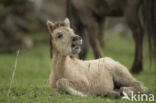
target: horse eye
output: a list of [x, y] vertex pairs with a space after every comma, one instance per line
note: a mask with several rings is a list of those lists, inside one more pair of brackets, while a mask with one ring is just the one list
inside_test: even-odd
[[58, 33], [57, 38], [60, 39], [64, 36], [60, 33]]

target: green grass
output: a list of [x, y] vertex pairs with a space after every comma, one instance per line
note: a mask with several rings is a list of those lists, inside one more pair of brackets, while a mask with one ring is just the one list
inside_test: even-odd
[[[75, 96], [65, 95], [67, 94], [61, 94], [53, 92], [48, 83], [48, 79], [50, 72], [50, 67], [49, 48], [48, 43], [46, 44], [39, 45], [26, 52], [27, 51], [21, 51], [18, 60], [17, 68], [11, 93], [9, 97], [6, 96], [9, 86], [12, 74], [14, 68], [14, 64], [16, 55], [16, 53], [12, 54], [0, 54], [0, 102], [3, 103], [71, 103], [120, 103], [122, 98], [116, 99], [106, 97], [104, 98], [97, 97], [91, 98], [83, 98]], [[131, 67], [133, 60], [133, 55], [134, 46], [133, 41], [131, 37], [128, 37], [128, 39], [122, 39], [124, 38], [118, 35], [110, 35], [112, 36], [107, 35], [106, 38], [106, 42], [104, 51], [104, 55], [107, 56], [111, 57], [116, 60], [120, 61], [123, 64], [129, 68]], [[143, 82], [145, 86], [149, 87], [149, 93], [153, 93], [156, 97], [156, 79], [155, 73], [156, 75], [156, 70], [154, 67], [150, 69], [149, 66], [149, 62], [146, 57], [144, 60], [145, 64], [144, 65], [144, 72], [138, 75], [134, 75], [137, 79]], [[93, 55], [92, 50], [90, 50], [87, 58], [89, 59], [93, 59]], [[130, 101], [124, 101], [126, 103]]]

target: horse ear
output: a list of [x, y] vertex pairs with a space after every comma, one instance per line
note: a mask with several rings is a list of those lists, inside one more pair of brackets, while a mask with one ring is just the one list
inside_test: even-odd
[[70, 22], [68, 18], [67, 17], [64, 21], [65, 24], [69, 27], [70, 27]]
[[48, 28], [49, 32], [53, 32], [54, 24], [54, 23], [48, 20], [47, 23]]

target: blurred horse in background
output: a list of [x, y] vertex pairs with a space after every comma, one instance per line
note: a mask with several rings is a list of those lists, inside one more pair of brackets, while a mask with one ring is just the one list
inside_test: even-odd
[[115, 17], [124, 16], [128, 25], [132, 32], [133, 37], [135, 44], [135, 54], [134, 61], [132, 67], [131, 72], [136, 73], [143, 71], [143, 38], [145, 31], [145, 29], [148, 33], [149, 51], [150, 57], [151, 57], [155, 56], [156, 52], [156, 8], [153, 6], [156, 6], [156, 1], [154, 0], [68, 0], [67, 3], [67, 15], [69, 18], [71, 22], [72, 26], [78, 35], [79, 34], [84, 40], [84, 44], [82, 48], [82, 52], [79, 54], [80, 59], [85, 59], [86, 55], [88, 51], [88, 45], [87, 38], [89, 38], [90, 44], [93, 49], [94, 54], [96, 58], [99, 58], [103, 56], [104, 39], [104, 35], [103, 31], [105, 19], [107, 16], [111, 16]]

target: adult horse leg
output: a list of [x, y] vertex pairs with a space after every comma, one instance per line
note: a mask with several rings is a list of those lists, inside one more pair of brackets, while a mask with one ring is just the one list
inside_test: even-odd
[[89, 46], [89, 42], [86, 34], [84, 30], [84, 27], [80, 20], [77, 18], [72, 19], [70, 20], [74, 22], [72, 22], [73, 24], [73, 26], [72, 26], [74, 29], [76, 33], [77, 34], [82, 37], [83, 41], [83, 45], [81, 47], [81, 52], [79, 54], [79, 58], [84, 60], [86, 58], [88, 51]]
[[90, 19], [90, 21], [86, 23], [88, 24], [85, 25], [88, 33], [89, 40], [93, 50], [95, 58], [99, 58], [103, 56], [103, 51], [99, 41], [98, 42], [98, 38], [95, 36], [97, 36], [97, 32], [98, 28], [96, 24], [98, 22], [94, 20], [96, 19]]
[[99, 41], [101, 47], [104, 48], [105, 43], [104, 42], [104, 36], [105, 22], [105, 18], [102, 18], [98, 19], [98, 32], [97, 37]]
[[98, 25], [97, 22], [96, 18], [93, 16], [91, 11], [89, 10], [85, 10], [87, 9], [83, 10], [78, 14], [80, 14], [79, 17], [86, 30], [88, 35], [86, 36], [88, 36], [91, 47], [92, 47], [95, 58], [99, 58], [103, 56], [103, 52], [102, 47], [101, 47], [99, 42], [96, 36], [97, 36]]
[[69, 3], [67, 9], [67, 17], [70, 19], [72, 28], [73, 28], [76, 33], [77, 34], [82, 37], [83, 41], [83, 45], [81, 47], [81, 52], [79, 54], [79, 58], [81, 59], [85, 59], [87, 55], [89, 46], [89, 44], [87, 36], [84, 30], [84, 26], [81, 21], [78, 17], [78, 13], [75, 9], [72, 4]]
[[139, 8], [139, 2], [138, 5], [133, 6], [135, 5], [127, 6], [127, 7], [125, 11], [125, 15], [127, 22], [129, 26], [132, 31], [133, 39], [134, 37], [135, 47], [135, 55], [133, 65], [131, 71], [131, 72], [135, 73], [139, 73], [139, 72], [143, 71], [143, 32], [144, 34], [143, 29], [140, 22], [138, 14]]

